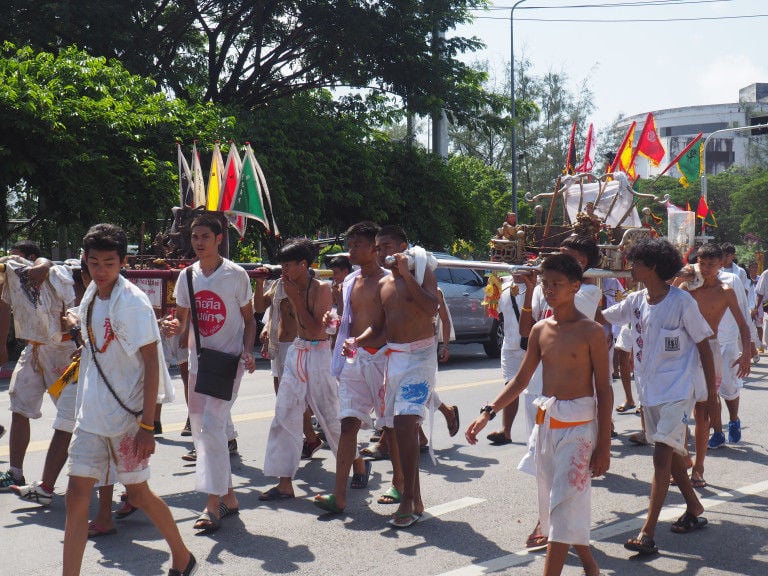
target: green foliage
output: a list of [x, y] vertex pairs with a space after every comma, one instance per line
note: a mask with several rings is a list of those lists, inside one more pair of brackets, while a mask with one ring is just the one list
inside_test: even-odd
[[235, 242], [234, 249], [230, 250], [231, 259], [237, 262], [250, 263], [258, 263], [262, 261], [257, 246], [254, 244], [238, 240]]
[[[0, 185], [4, 210], [7, 205], [6, 190], [22, 181], [37, 198], [36, 212], [25, 216], [33, 218], [30, 228], [45, 220], [53, 237], [61, 224], [69, 226], [78, 239], [87, 227], [98, 221], [119, 222], [135, 232], [142, 221], [154, 230], [157, 219], [166, 214], [174, 199], [175, 150], [172, 144], [178, 138], [191, 139], [197, 135], [211, 140], [233, 122], [212, 105], [188, 105], [158, 92], [153, 81], [128, 73], [118, 62], [90, 56], [72, 47], [55, 54], [34, 52], [31, 48], [17, 48], [7, 42], [0, 53], [0, 157], [4, 169], [0, 173]], [[2, 218], [0, 234], [5, 236], [7, 218]]]

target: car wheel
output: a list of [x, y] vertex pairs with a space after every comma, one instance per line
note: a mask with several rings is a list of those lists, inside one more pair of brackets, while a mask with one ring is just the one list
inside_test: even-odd
[[503, 316], [500, 316], [499, 319], [494, 321], [488, 340], [483, 344], [485, 352], [489, 358], [496, 358], [500, 357], [503, 343], [504, 333], [504, 329]]

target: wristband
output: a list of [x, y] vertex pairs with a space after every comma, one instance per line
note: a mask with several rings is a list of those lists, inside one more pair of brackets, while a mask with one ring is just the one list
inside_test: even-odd
[[70, 336], [77, 346], [80, 346], [83, 342], [81, 336], [81, 331], [80, 327], [74, 327], [69, 330]]
[[522, 308], [521, 306], [521, 311], [524, 312], [532, 312], [532, 308], [531, 307], [527, 307], [523, 306]]
[[154, 433], [154, 426], [152, 425], [148, 425], [141, 421], [139, 423], [139, 427], [143, 430]]
[[496, 414], [496, 413], [490, 405], [485, 405], [480, 411], [481, 414], [485, 413], [489, 415], [489, 420], [493, 420], [495, 418]]

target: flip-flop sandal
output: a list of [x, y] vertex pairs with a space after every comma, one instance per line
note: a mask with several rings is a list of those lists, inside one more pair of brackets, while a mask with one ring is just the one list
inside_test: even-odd
[[385, 460], [390, 459], [390, 454], [382, 452], [379, 448], [364, 448], [360, 451], [360, 455], [371, 460]]
[[624, 544], [625, 549], [639, 553], [641, 555], [652, 555], [658, 553], [658, 548], [653, 539], [643, 533], [639, 538], [632, 538], [627, 540]]
[[527, 537], [526, 543], [526, 549], [539, 549], [545, 547], [548, 543], [548, 536], [541, 534], [532, 534]]
[[390, 486], [388, 490], [381, 495], [378, 499], [377, 502], [381, 504], [396, 504], [400, 503], [402, 496], [399, 490], [394, 486]]
[[650, 445], [645, 435], [641, 432], [637, 432], [629, 436], [627, 440], [632, 444], [640, 446], [645, 446]]
[[118, 533], [116, 528], [107, 529], [103, 527], [94, 521], [89, 523], [88, 528], [88, 538], [95, 538], [112, 535]]
[[212, 515], [207, 511], [202, 513], [197, 519], [193, 527], [196, 530], [200, 530], [199, 534], [211, 534], [217, 531], [220, 527], [221, 519]]
[[[410, 527], [417, 523], [421, 519], [422, 515], [414, 513], [409, 513], [407, 514], [395, 514], [393, 518], [388, 521], [388, 523], [392, 528], [399, 529], [405, 529]], [[402, 520], [407, 520], [403, 524]]]
[[704, 478], [700, 476], [695, 478], [694, 474], [691, 474], [691, 479], [690, 477], [692, 487], [701, 489], [702, 488], [706, 488], [708, 484], [707, 483], [704, 479]]
[[120, 519], [126, 518], [131, 515], [138, 510], [138, 507], [131, 505], [127, 498], [120, 507], [116, 510], [115, 514], [115, 518]]
[[454, 415], [454, 425], [448, 427], [449, 435], [450, 437], [454, 437], [458, 432], [460, 428], [460, 423], [458, 406], [454, 405], [451, 409]]
[[239, 507], [229, 508], [225, 503], [221, 502], [219, 508], [219, 515], [220, 519], [230, 516], [234, 516], [239, 515]]
[[350, 488], [355, 489], [363, 489], [367, 487], [370, 478], [372, 467], [372, 460], [365, 460], [365, 471], [362, 473], [354, 473], [350, 482]]
[[270, 501], [292, 499], [296, 496], [293, 494], [288, 494], [280, 492], [278, 487], [276, 486], [262, 493], [258, 498], [261, 501]]
[[508, 439], [503, 432], [494, 432], [487, 435], [487, 439], [494, 445], [504, 445], [512, 443], [512, 441], [509, 437]]
[[342, 514], [345, 510], [337, 505], [335, 495], [331, 494], [332, 495], [319, 495], [314, 498], [313, 503], [315, 506], [331, 514]]
[[636, 411], [636, 409], [637, 409], [635, 404], [625, 404], [627, 403], [619, 405], [615, 409], [617, 413], [624, 414], [628, 414]]
[[682, 534], [691, 532], [705, 527], [708, 523], [707, 519], [701, 516], [698, 517], [686, 511], [678, 520], [671, 525], [671, 531], [675, 533]]

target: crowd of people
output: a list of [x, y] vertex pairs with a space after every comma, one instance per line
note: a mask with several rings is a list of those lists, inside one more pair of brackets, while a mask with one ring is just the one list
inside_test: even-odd
[[[12, 316], [17, 337], [27, 342], [11, 378], [10, 468], [0, 476], [0, 490], [44, 506], [52, 504], [56, 480], [69, 460], [62, 570], [66, 576], [80, 573], [86, 538], [114, 534], [112, 495], [115, 481], [126, 486], [117, 518], [142, 509], [167, 541], [172, 558], [171, 576], [192, 574], [198, 568], [166, 504], [149, 489], [149, 460], [154, 451], [162, 404], [174, 398], [168, 364], [180, 364], [189, 415], [183, 434], [191, 435], [194, 447], [184, 458], [195, 462], [195, 488], [205, 499], [193, 528], [203, 535], [219, 531], [225, 518], [240, 513], [228, 456], [238, 449], [231, 412], [244, 373], [257, 369], [253, 353], [259, 339], [263, 356], [270, 359], [276, 397], [262, 471], [277, 482], [258, 497], [273, 502], [295, 498], [293, 483], [302, 462], [326, 444], [336, 459], [334, 490], [315, 496], [313, 504], [325, 514], [344, 514], [349, 489], [367, 489], [372, 459], [389, 458], [393, 481], [377, 502], [397, 505], [388, 523], [393, 529], [408, 529], [422, 519], [425, 507], [419, 479], [420, 453], [433, 450], [421, 426], [441, 411], [452, 437], [459, 431], [459, 409], [442, 403], [435, 390], [438, 362], [448, 361], [452, 318], [436, 282], [434, 256], [409, 242], [402, 228], [360, 221], [345, 232], [348, 254], [326, 262], [335, 275], [329, 284], [314, 276], [315, 246], [307, 239], [290, 239], [279, 249], [280, 278], [251, 282], [243, 268], [221, 256], [222, 222], [211, 214], [200, 214], [191, 225], [191, 243], [197, 259], [175, 282], [175, 313], [159, 319], [145, 294], [120, 274], [128, 253], [125, 232], [109, 223], [93, 226], [83, 240], [83, 256], [74, 268], [50, 262], [33, 242], [18, 242], [4, 261], [7, 271], [0, 306], [0, 363], [7, 362], [7, 336]], [[542, 263], [540, 275], [523, 270], [504, 279], [498, 307], [505, 320], [501, 361], [502, 391], [465, 430], [470, 445], [499, 412], [502, 426], [486, 435], [494, 446], [509, 444], [521, 397], [529, 446], [518, 470], [537, 476], [538, 520], [525, 544], [530, 548], [546, 547], [545, 576], [560, 574], [572, 545], [589, 576], [600, 573], [590, 547], [590, 480], [609, 470], [613, 414], [641, 413], [642, 431], [629, 439], [638, 444], [654, 444], [654, 471], [646, 523], [624, 547], [644, 555], [657, 553], [656, 527], [670, 484], [679, 487], [687, 510], [670, 528], [674, 533], [694, 532], [708, 523], [695, 489], [703, 487], [706, 451], [726, 444], [740, 442], [739, 391], [764, 336], [762, 306], [768, 291], [768, 271], [757, 278], [755, 266], [747, 272], [734, 263], [734, 246], [703, 245], [685, 267], [676, 249], [664, 239], [639, 239], [627, 252], [632, 279], [596, 282], [584, 277], [584, 271], [600, 264], [599, 248], [591, 237], [571, 236]], [[23, 465], [30, 438], [30, 419], [39, 418], [46, 390], [56, 404], [57, 416], [40, 481], [26, 482]], [[359, 450], [358, 434], [372, 429], [378, 443], [374, 449]], [[625, 399], [615, 405], [611, 378], [621, 378]], [[98, 516], [89, 522], [89, 506], [95, 487], [99, 493]], [[210, 376], [209, 365], [233, 367], [230, 376]], [[723, 427], [720, 399], [727, 405], [728, 421]], [[693, 452], [689, 451], [689, 424], [694, 424]], [[255, 314], [263, 314], [264, 328], [259, 334]]]

